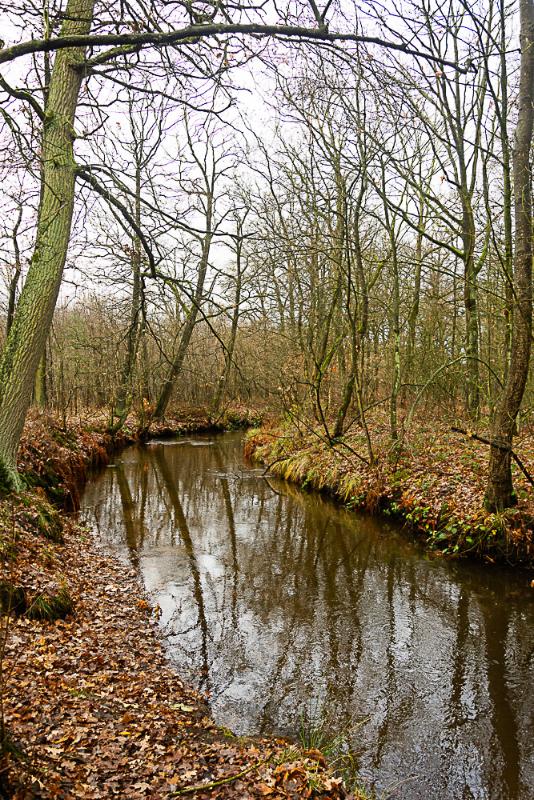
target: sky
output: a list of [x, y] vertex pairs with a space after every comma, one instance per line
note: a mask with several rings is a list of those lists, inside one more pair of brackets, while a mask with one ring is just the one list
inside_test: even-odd
[[[272, 141], [277, 120], [277, 113], [272, 101], [274, 92], [274, 78], [262, 61], [256, 60], [236, 67], [231, 70], [231, 80], [235, 88], [234, 95], [237, 99], [236, 107], [225, 114], [226, 119], [237, 131], [244, 132], [245, 126], [266, 139], [268, 148]], [[100, 285], [91, 274], [95, 265], [94, 254], [87, 256], [87, 246], [83, 234], [87, 229], [87, 222], [85, 218], [76, 231], [73, 241], [66, 278], [61, 294], [60, 303], [66, 303], [86, 289], [101, 291]], [[99, 145], [107, 139], [119, 137], [124, 129], [124, 105], [113, 104], [105, 110], [106, 119], [105, 126], [94, 134], [92, 139]], [[177, 111], [171, 111], [166, 121], [173, 130], [166, 137], [162, 147], [162, 161], [166, 159], [168, 168], [173, 171], [172, 165], [179, 157], [179, 143], [184, 142]], [[271, 57], [275, 52], [278, 70], [287, 75], [299, 70], [298, 66], [289, 47], [277, 44], [268, 46]], [[28, 59], [21, 59], [11, 66], [7, 72], [12, 83], [19, 86], [25, 85], [27, 78]], [[18, 32], [8, 17], [2, 31], [7, 44], [18, 38]], [[399, 24], [395, 16], [395, 4], [389, 0], [385, 6], [374, 3], [375, 9], [382, 9], [386, 15], [390, 15], [391, 24]], [[78, 131], [94, 126], [94, 121], [86, 117], [86, 112], [81, 108], [76, 125]], [[223, 248], [218, 245], [213, 252], [216, 266], [223, 266], [228, 257]], [[87, 144], [82, 140], [77, 143], [77, 149], [80, 156], [85, 152], [89, 161], [94, 164], [95, 154], [90, 153]], [[113, 97], [113, 90], [108, 84], [99, 94], [99, 100], [105, 104]], [[295, 136], [295, 127], [286, 123], [283, 129], [285, 138]], [[339, 10], [348, 16], [352, 13], [353, 5], [344, 1]], [[92, 203], [89, 218], [95, 221], [98, 205]], [[189, 216], [192, 223], [200, 225], [200, 220], [194, 213]], [[31, 237], [28, 233], [26, 254], [31, 253]], [[245, 138], [251, 148], [253, 137], [248, 134]], [[273, 13], [273, 4], [268, 4], [268, 14]], [[169, 190], [169, 203], [172, 207], [171, 196], [175, 188]], [[402, 6], [406, 10], [410, 4], [403, 1]], [[376, 27], [367, 29], [372, 33], [376, 33]], [[71, 269], [74, 262], [79, 269]], [[241, 167], [241, 174], [247, 170]], [[32, 218], [29, 210], [28, 221]]]

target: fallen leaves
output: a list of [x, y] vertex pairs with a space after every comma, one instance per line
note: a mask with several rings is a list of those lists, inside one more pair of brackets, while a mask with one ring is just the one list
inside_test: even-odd
[[[158, 611], [143, 594], [136, 573], [103, 552], [71, 517], [61, 517], [61, 534], [48, 539], [37, 521], [47, 499], [36, 493], [10, 499], [0, 506], [1, 567], [30, 594], [66, 580], [73, 605], [65, 619], [32, 619], [23, 614], [10, 620], [5, 641], [3, 700], [5, 719], [12, 746], [4, 761], [2, 776], [9, 776], [9, 795], [15, 800], [46, 798], [96, 800], [116, 798], [164, 798], [180, 793], [197, 798], [331, 798], [335, 800], [348, 797], [340, 781], [329, 773], [319, 754], [295, 751], [291, 763], [284, 762], [288, 744], [278, 740], [229, 740], [211, 721], [205, 698], [183, 684], [166, 660], [155, 622]], [[81, 422], [64, 432], [57, 424], [32, 416], [22, 449], [20, 462], [43, 483], [51, 479], [66, 505], [76, 505], [77, 492], [91, 464], [106, 462], [113, 445], [102, 432], [86, 430]]]

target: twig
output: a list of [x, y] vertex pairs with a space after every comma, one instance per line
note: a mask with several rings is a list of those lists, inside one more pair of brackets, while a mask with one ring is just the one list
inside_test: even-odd
[[419, 775], [413, 775], [399, 781], [390, 788], [386, 789], [387, 794], [382, 795], [383, 800], [389, 800], [397, 790], [402, 786], [409, 782], [419, 778]]
[[451, 431], [459, 433], [482, 443], [492, 446], [509, 453], [521, 470], [530, 484], [534, 486], [534, 479], [530, 474], [524, 464], [511, 447], [500, 443], [496, 441], [485, 438], [465, 429], [452, 426]]
[[191, 786], [180, 789], [171, 793], [173, 797], [176, 796], [208, 790], [234, 781], [257, 769], [267, 763], [271, 759], [273, 754], [271, 752], [268, 757], [253, 764], [240, 772], [228, 777], [213, 781], [208, 783]]
[[291, 456], [287, 454], [284, 454], [284, 455], [277, 458], [268, 464], [265, 468], [261, 476], [265, 478], [268, 474], [270, 470], [274, 465], [283, 461], [285, 461], [291, 458]]

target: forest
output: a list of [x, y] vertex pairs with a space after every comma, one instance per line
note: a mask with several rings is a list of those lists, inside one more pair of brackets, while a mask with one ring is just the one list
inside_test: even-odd
[[[88, 621], [69, 622], [90, 572], [88, 553], [74, 556], [80, 535], [73, 518], [91, 469], [111, 463], [124, 446], [174, 434], [248, 427], [243, 451], [273, 477], [327, 493], [350, 509], [383, 516], [408, 530], [438, 559], [470, 557], [490, 569], [513, 568], [530, 589], [534, 547], [534, 381], [531, 368], [533, 293], [532, 145], [534, 118], [534, 0], [325, 0], [248, 1], [204, 0], [0, 0], [3, 38], [0, 42], [0, 531], [0, 603], [4, 612], [1, 654], [30, 651], [40, 625], [59, 620], [54, 647], [67, 655], [76, 624], [87, 642]], [[361, 788], [346, 789], [313, 745], [284, 771], [263, 745], [228, 756], [235, 769], [201, 780], [162, 778], [136, 754], [135, 786], [108, 776], [104, 761], [95, 768], [104, 783], [64, 767], [23, 766], [12, 736], [20, 721], [21, 741], [38, 741], [39, 730], [78, 724], [75, 709], [69, 723], [23, 715], [8, 685], [30, 685], [34, 704], [43, 692], [29, 662], [16, 658], [0, 679], [1, 790], [11, 797], [161, 797], [187, 793], [200, 797], [365, 797]], [[134, 638], [159, 614], [150, 597], [139, 600], [129, 576], [127, 623], [107, 599], [117, 650], [124, 649], [121, 626]], [[118, 477], [125, 520], [137, 513], [126, 479]], [[113, 559], [100, 567], [109, 584], [123, 580]], [[155, 642], [146, 656], [156, 672], [167, 668]], [[177, 520], [184, 516], [168, 477], [164, 477]], [[180, 714], [200, 701], [185, 694]], [[190, 742], [189, 762], [203, 760]], [[93, 612], [103, 585], [94, 583]], [[518, 784], [506, 796], [524, 798]], [[205, 728], [201, 711], [192, 728]], [[195, 598], [202, 583], [194, 570]]]

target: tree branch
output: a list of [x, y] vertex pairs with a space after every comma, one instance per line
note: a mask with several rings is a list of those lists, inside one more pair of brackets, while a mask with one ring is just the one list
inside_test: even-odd
[[37, 115], [41, 121], [44, 120], [45, 115], [43, 109], [39, 103], [30, 92], [12, 87], [5, 79], [4, 77], [0, 75], [0, 87], [8, 94], [14, 98], [28, 103]]
[[[241, 24], [210, 23], [201, 25], [192, 25], [182, 29], [165, 32], [141, 32], [58, 36], [54, 38], [29, 40], [0, 50], [0, 64], [9, 62], [26, 55], [41, 52], [51, 52], [68, 48], [109, 46], [124, 47], [142, 47], [147, 46], [162, 47], [179, 44], [190, 44], [199, 40], [215, 36], [232, 35], [248, 35], [264, 37], [278, 36], [287, 39], [302, 39], [329, 43], [346, 42], [369, 44], [375, 45], [421, 58], [427, 61], [450, 67], [463, 74], [468, 73], [467, 69], [452, 61], [414, 49], [403, 43], [398, 43], [371, 36], [360, 35], [355, 33], [340, 33], [330, 32], [323, 28], [310, 28], [286, 25], [264, 25], [259, 23]], [[116, 54], [124, 54], [124, 49]]]
[[156, 277], [157, 273], [156, 266], [156, 262], [150, 246], [142, 230], [137, 224], [133, 216], [125, 205], [121, 202], [88, 171], [82, 167], [78, 167], [76, 171], [77, 176], [86, 182], [95, 191], [112, 206], [119, 211], [126, 220], [139, 239], [147, 256], [149, 263], [151, 276]]
[[459, 433], [467, 437], [509, 453], [521, 470], [530, 484], [534, 486], [534, 480], [521, 460], [513, 450], [512, 448], [495, 440], [491, 440], [474, 433], [468, 430], [452, 426], [451, 431]]

